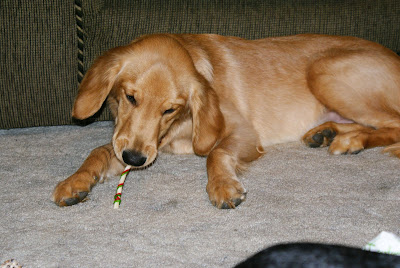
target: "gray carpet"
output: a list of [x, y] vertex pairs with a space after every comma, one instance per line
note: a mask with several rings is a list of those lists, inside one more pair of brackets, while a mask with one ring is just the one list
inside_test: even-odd
[[114, 210], [112, 203], [119, 177], [97, 185], [89, 196], [89, 201], [72, 207], [60, 208], [51, 202], [51, 193], [57, 182], [73, 173], [92, 149], [109, 141], [112, 133], [111, 122], [101, 122], [84, 127], [68, 126], [7, 130], [0, 130], [0, 264], [12, 257], [25, 267], [230, 267], [265, 247], [283, 242], [306, 241], [333, 243], [362, 247], [382, 231], [388, 231], [400, 235], [400, 160], [380, 153], [381, 148], [369, 150], [356, 155], [332, 156], [327, 153], [327, 149], [310, 149], [298, 142], [266, 148], [268, 152], [263, 158], [253, 164], [242, 178], [248, 192], [247, 201], [234, 210], [218, 210], [210, 204], [205, 190], [206, 182], [205, 158], [194, 156], [181, 156], [160, 154], [156, 163], [150, 169], [130, 173], [125, 184], [120, 210]]

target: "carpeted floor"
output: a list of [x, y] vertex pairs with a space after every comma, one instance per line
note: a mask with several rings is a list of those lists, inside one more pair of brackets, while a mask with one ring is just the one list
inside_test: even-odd
[[310, 149], [298, 142], [266, 148], [268, 152], [263, 158], [253, 164], [242, 178], [248, 192], [247, 201], [234, 210], [218, 210], [210, 204], [205, 190], [206, 182], [205, 158], [194, 156], [181, 156], [160, 154], [156, 163], [147, 170], [131, 172], [126, 180], [120, 210], [114, 210], [112, 203], [118, 181], [117, 177], [95, 187], [86, 202], [72, 207], [60, 208], [51, 202], [51, 194], [56, 183], [74, 172], [92, 149], [111, 140], [112, 128], [111, 122], [101, 122], [84, 127], [68, 126], [7, 130], [0, 130], [0, 264], [12, 257], [25, 267], [230, 267], [265, 247], [282, 242], [308, 241], [340, 244], [362, 247], [382, 231], [388, 231], [400, 235], [400, 160], [380, 153], [381, 148], [369, 150], [356, 155], [332, 156], [327, 153], [327, 149]]

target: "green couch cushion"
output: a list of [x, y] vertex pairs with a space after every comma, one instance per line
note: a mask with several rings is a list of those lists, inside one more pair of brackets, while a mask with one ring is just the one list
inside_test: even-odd
[[0, 93], [0, 128], [7, 128], [67, 124], [72, 123], [70, 112], [77, 86], [76, 35], [76, 26], [74, 12], [74, 3], [70, 1], [58, 0], [47, 1], [31, 0], [27, 1], [1, 0], [0, 5]]
[[86, 35], [84, 54], [84, 70], [88, 68], [96, 57], [109, 48], [127, 43], [143, 34], [163, 32], [180, 33], [215, 33], [225, 35], [232, 35], [252, 39], [274, 36], [288, 35], [302, 33], [314, 33], [338, 35], [351, 35], [378, 42], [400, 53], [400, 2], [389, 0], [355, 0], [289, 0], [281, 1], [249, 0], [236, 1], [224, 0], [215, 1], [153, 0], [122, 0], [116, 1], [102, 0], [83, 1], [84, 27]]

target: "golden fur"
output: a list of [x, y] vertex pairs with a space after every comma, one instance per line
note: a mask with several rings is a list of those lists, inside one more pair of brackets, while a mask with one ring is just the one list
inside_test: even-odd
[[112, 173], [120, 173], [126, 163], [140, 168], [152, 164], [159, 150], [181, 154], [193, 153], [207, 157], [208, 192], [211, 203], [220, 208], [234, 208], [245, 199], [246, 191], [237, 177], [237, 172], [264, 154], [263, 147], [273, 144], [303, 139], [306, 144], [312, 147], [329, 146], [329, 151], [334, 154], [356, 153], [368, 147], [393, 145], [385, 149], [399, 156], [400, 150], [400, 111], [400, 58], [393, 52], [378, 44], [357, 38], [314, 35], [303, 35], [255, 40], [251, 41], [238, 38], [213, 35], [188, 35], [159, 34], [141, 37], [128, 45], [112, 49], [97, 59], [83, 79], [73, 109], [73, 117], [84, 120], [96, 113], [107, 98], [115, 119], [115, 130], [111, 143], [94, 150], [76, 173], [58, 184], [53, 195], [54, 202], [60, 206], [71, 205], [81, 201], [100, 178]]

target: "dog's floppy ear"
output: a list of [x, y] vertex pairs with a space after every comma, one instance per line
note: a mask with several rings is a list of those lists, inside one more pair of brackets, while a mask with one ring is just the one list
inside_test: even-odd
[[193, 125], [192, 140], [194, 152], [199, 155], [206, 155], [210, 152], [221, 137], [223, 131], [225, 126], [224, 119], [219, 107], [219, 100], [214, 90], [210, 86], [208, 82], [204, 79], [200, 79], [196, 84], [191, 95], [190, 103], [190, 107], [192, 115]]
[[117, 76], [121, 69], [121, 62], [115, 57], [122, 48], [118, 47], [110, 50], [103, 55], [96, 59], [92, 66], [85, 75], [80, 85], [77, 97], [76, 97], [72, 113], [72, 116], [77, 119], [85, 119], [95, 114], [101, 107], [111, 90]]

